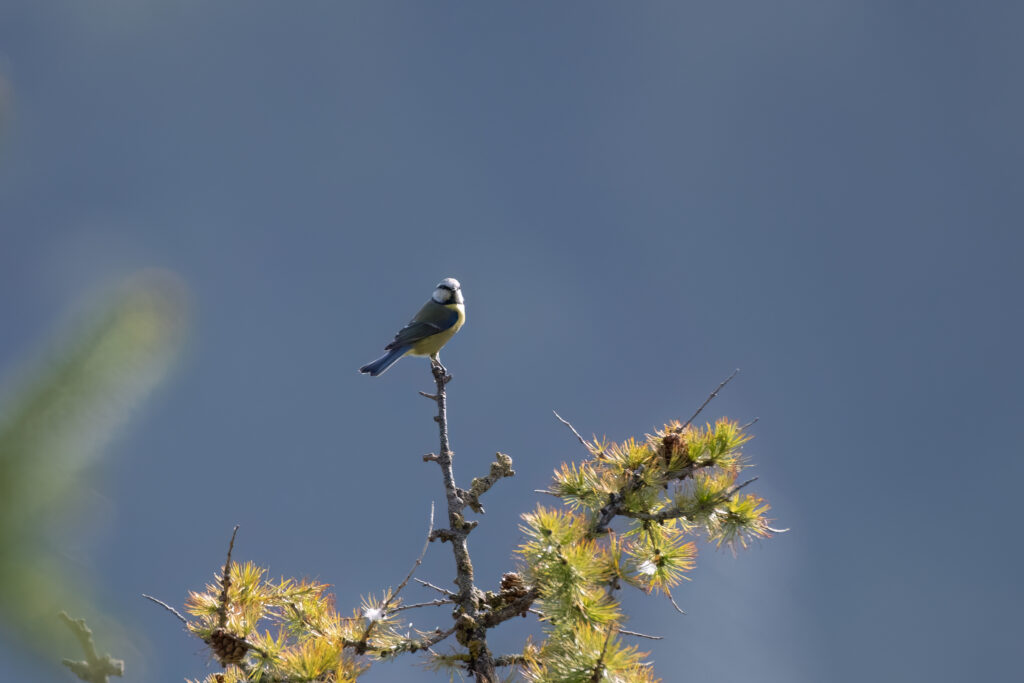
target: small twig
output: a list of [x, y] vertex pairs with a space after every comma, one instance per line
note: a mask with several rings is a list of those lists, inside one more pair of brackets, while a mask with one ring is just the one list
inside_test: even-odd
[[236, 524], [233, 530], [232, 536], [230, 541], [226, 560], [220, 581], [222, 587], [222, 591], [220, 596], [218, 610], [218, 628], [225, 629], [227, 622], [227, 615], [228, 593], [231, 583], [230, 575], [231, 557], [236, 536], [240, 525]]
[[652, 640], [662, 640], [664, 636], [656, 636], [628, 630], [623, 629], [619, 629], [618, 634], [623, 635], [632, 636]]
[[146, 594], [142, 594], [143, 597], [159, 605], [179, 619], [187, 628], [188, 622], [186, 618], [178, 612], [175, 608], [164, 602], [156, 598]]
[[67, 625], [79, 642], [86, 656], [86, 661], [61, 660], [63, 664], [82, 680], [91, 683], [109, 683], [109, 676], [123, 676], [124, 668], [124, 661], [114, 659], [108, 654], [100, 657], [96, 649], [92, 636], [92, 632], [87, 626], [84, 619], [72, 619], [67, 613], [62, 611], [58, 615]]
[[731, 488], [725, 495], [726, 499], [730, 498], [734, 495], [739, 491], [747, 486], [752, 483], [758, 480], [759, 477], [755, 476], [742, 483]]
[[447, 604], [453, 604], [455, 600], [449, 599], [437, 599], [432, 601], [412, 604], [401, 605], [391, 609], [390, 613], [394, 614], [402, 611], [431, 606], [441, 606]]
[[754, 419], [740, 427], [741, 430], [745, 430], [757, 423], [759, 421], [759, 417], [755, 417]]
[[424, 580], [417, 578], [413, 579], [424, 586], [446, 595], [450, 597], [456, 597], [457, 594], [455, 592], [442, 588]]
[[687, 613], [681, 608], [680, 608], [667, 588], [665, 588], [664, 591], [673, 607], [681, 614], [685, 615]]
[[380, 608], [381, 619], [367, 617], [367, 624], [359, 640], [355, 642], [353, 646], [357, 654], [365, 654], [373, 628], [379, 621], [387, 617], [391, 603], [396, 599], [412, 577], [417, 568], [421, 565], [426, 554], [434, 531], [434, 505], [432, 501], [429, 520], [428, 531], [425, 542], [420, 554], [406, 576], [394, 592], [391, 592]]
[[573, 426], [572, 424], [563, 418], [555, 411], [553, 411], [556, 418], [571, 430], [578, 440], [588, 451], [588, 452], [592, 452], [590, 447], [587, 443], [579, 433]]
[[426, 392], [422, 391], [417, 392], [422, 396], [433, 401], [436, 401], [438, 397], [434, 394], [430, 394]]
[[681, 432], [687, 428], [699, 415], [703, 410], [734, 377], [741, 371], [737, 367], [730, 376], [723, 381], [708, 397], [691, 417], [687, 421], [684, 425], [676, 430], [677, 432]]
[[434, 527], [434, 504], [432, 501], [430, 512], [428, 531], [424, 545], [419, 556], [405, 578], [384, 605], [385, 611], [392, 600], [398, 597], [398, 595], [406, 586], [416, 570], [421, 564], [427, 552]]

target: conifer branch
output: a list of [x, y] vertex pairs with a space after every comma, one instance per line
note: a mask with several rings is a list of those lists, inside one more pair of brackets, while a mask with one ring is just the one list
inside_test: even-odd
[[431, 647], [449, 637], [457, 631], [458, 625], [444, 631], [438, 628], [431, 635], [418, 639], [409, 639], [389, 648], [386, 648], [378, 651], [378, 655], [382, 658], [393, 656], [406, 652], [416, 652], [422, 650], [430, 650]]
[[228, 592], [231, 584], [230, 571], [232, 552], [238, 529], [240, 525], [236, 524], [233, 530], [222, 575], [219, 580], [222, 588], [218, 609], [218, 627], [223, 630], [226, 626], [227, 620]]
[[63, 664], [82, 680], [91, 683], [109, 683], [109, 676], [123, 676], [124, 666], [124, 661], [114, 659], [108, 654], [100, 657], [96, 649], [92, 636], [92, 632], [87, 626], [84, 619], [73, 619], [65, 612], [60, 612], [58, 616], [64, 621], [80, 643], [86, 657], [85, 661], [62, 660]]
[[608, 646], [614, 633], [614, 625], [609, 625], [602, 649], [594, 668], [593, 672], [590, 678], [591, 683], [598, 683], [602, 680], [605, 669], [604, 659], [607, 653]]
[[[645, 521], [662, 522], [671, 519], [681, 518], [691, 521], [696, 517], [695, 511], [689, 507], [673, 506], [661, 510], [656, 513], [649, 513], [638, 511], [621, 510], [617, 513], [625, 517]], [[730, 499], [739, 491], [758, 479], [758, 477], [753, 477], [720, 493], [712, 504], [717, 505]]]
[[539, 596], [540, 592], [538, 588], [534, 587], [519, 595], [513, 598], [512, 602], [491, 610], [484, 615], [482, 622], [486, 628], [492, 628], [505, 621], [517, 616], [524, 615]]

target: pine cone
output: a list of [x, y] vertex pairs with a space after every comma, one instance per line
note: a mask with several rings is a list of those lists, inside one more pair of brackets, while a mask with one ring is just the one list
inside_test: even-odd
[[214, 654], [222, 666], [240, 663], [249, 649], [244, 639], [238, 637], [222, 628], [218, 628], [212, 633], [208, 642]]
[[501, 591], [507, 596], [513, 599], [519, 598], [526, 594], [527, 588], [522, 578], [518, 573], [512, 572], [507, 572], [502, 577], [500, 584]]

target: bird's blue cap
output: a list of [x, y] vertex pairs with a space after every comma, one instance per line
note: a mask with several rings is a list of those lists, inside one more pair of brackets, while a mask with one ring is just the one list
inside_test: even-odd
[[439, 284], [438, 282], [437, 288], [443, 288], [448, 289], [454, 291], [458, 291], [460, 288], [460, 283], [455, 279], [450, 277], [443, 279]]

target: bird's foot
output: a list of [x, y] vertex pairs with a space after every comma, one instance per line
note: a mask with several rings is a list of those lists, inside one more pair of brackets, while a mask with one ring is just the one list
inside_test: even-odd
[[439, 358], [431, 357], [431, 362], [432, 370], [435, 376], [440, 379], [446, 384], [451, 381], [452, 377], [448, 372], [444, 365], [440, 362]]

